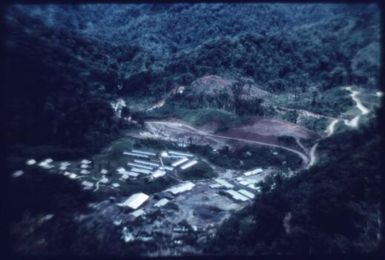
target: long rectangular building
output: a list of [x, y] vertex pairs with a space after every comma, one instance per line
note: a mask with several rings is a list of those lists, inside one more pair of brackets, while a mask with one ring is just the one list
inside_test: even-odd
[[184, 157], [172, 163], [172, 166], [175, 167], [179, 166], [180, 165], [189, 160], [188, 158]]
[[216, 181], [216, 182], [227, 188], [232, 188], [235, 186], [231, 184], [230, 183], [223, 179], [218, 178], [214, 180]]
[[170, 193], [176, 194], [190, 190], [196, 185], [190, 181], [187, 181], [172, 187], [166, 190], [167, 191], [172, 192]]
[[166, 166], [163, 167], [165, 170], [172, 171], [175, 169], [172, 167]]
[[189, 153], [184, 153], [176, 151], [169, 151], [169, 154], [179, 156], [190, 157], [192, 157], [195, 156]]
[[168, 199], [164, 198], [160, 199], [157, 203], [154, 204], [155, 207], [161, 207], [166, 205], [169, 201]]
[[192, 161], [191, 161], [186, 164], [181, 166], [181, 169], [184, 170], [191, 167], [192, 166], [198, 163], [196, 162], [198, 161], [194, 160]]
[[134, 162], [140, 164], [147, 165], [155, 167], [159, 167], [161, 165], [154, 163], [150, 162], [136, 159], [134, 159]]
[[245, 201], [249, 200], [249, 198], [233, 190], [226, 190], [228, 191], [225, 191], [231, 195], [233, 199], [241, 201]]
[[134, 211], [131, 213], [129, 214], [135, 217], [136, 218], [140, 216], [145, 214], [145, 211], [143, 209], [139, 209], [135, 211]]
[[142, 205], [149, 197], [147, 194], [141, 192], [139, 193], [138, 193], [131, 195], [128, 199], [121, 203], [119, 203], [116, 205], [123, 207], [129, 207], [133, 209], [136, 209]]
[[244, 195], [249, 198], [254, 199], [255, 197], [256, 196], [252, 193], [244, 189], [241, 189], [237, 191], [242, 194], [243, 195]]
[[244, 175], [247, 176], [253, 175], [263, 172], [263, 169], [261, 168], [257, 168], [255, 169], [250, 171], [244, 172]]
[[127, 171], [129, 172], [124, 173], [126, 174], [133, 177], [137, 177], [139, 174], [135, 172]]
[[128, 155], [134, 156], [142, 158], [148, 158], [148, 155], [140, 154], [137, 153], [123, 152], [123, 154]]
[[140, 168], [151, 170], [155, 167], [145, 166], [140, 164], [132, 163], [127, 163], [127, 165], [135, 167]]
[[132, 168], [131, 171], [134, 172], [140, 173], [149, 174], [152, 172], [149, 170], [138, 168]]
[[156, 156], [156, 153], [145, 151], [133, 149], [132, 151], [131, 149], [131, 152], [139, 154], [142, 154], [152, 156]]

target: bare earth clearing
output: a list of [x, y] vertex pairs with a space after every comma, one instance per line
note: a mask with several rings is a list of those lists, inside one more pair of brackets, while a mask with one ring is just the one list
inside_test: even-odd
[[145, 121], [146, 131], [133, 135], [140, 138], [152, 138], [157, 139], [190, 142], [202, 145], [210, 145], [216, 148], [224, 147], [225, 145], [232, 146], [230, 142], [233, 141], [252, 144], [256, 145], [280, 148], [294, 153], [301, 157], [305, 166], [310, 162], [308, 153], [299, 148], [279, 143], [277, 137], [282, 136], [291, 136], [296, 139], [300, 138], [307, 139], [314, 139], [319, 136], [314, 132], [307, 129], [288, 122], [269, 119], [257, 119], [251, 124], [235, 127], [219, 133], [215, 133], [213, 129], [194, 127], [185, 123], [176, 120], [162, 121]]

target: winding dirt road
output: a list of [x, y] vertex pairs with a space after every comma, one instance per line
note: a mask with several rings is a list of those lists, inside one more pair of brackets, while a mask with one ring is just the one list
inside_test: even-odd
[[242, 138], [232, 137], [210, 133], [193, 127], [187, 124], [178, 122], [162, 121], [146, 121], [147, 129], [151, 129], [154, 134], [158, 135], [155, 129], [159, 129], [160, 126], [166, 128], [170, 128], [174, 131], [178, 131], [179, 133], [183, 133], [196, 135], [200, 135], [205, 137], [212, 138], [215, 142], [217, 138], [236, 141], [250, 143], [278, 148], [294, 153], [301, 157], [305, 166], [309, 165], [310, 160], [308, 156], [304, 153], [300, 151], [287, 147], [275, 144], [248, 139]]
[[353, 128], [357, 128], [358, 126], [359, 120], [362, 115], [369, 114], [370, 110], [364, 106], [358, 96], [360, 92], [356, 90], [353, 90], [350, 86], [344, 88], [352, 93], [350, 95], [356, 106], [358, 108], [361, 113], [361, 114], [356, 116], [350, 120], [338, 118], [333, 120], [332, 121], [328, 126], [325, 131], [326, 135], [326, 137], [330, 137], [334, 133], [336, 124], [340, 122], [341, 121], [343, 121], [345, 125], [350, 127]]

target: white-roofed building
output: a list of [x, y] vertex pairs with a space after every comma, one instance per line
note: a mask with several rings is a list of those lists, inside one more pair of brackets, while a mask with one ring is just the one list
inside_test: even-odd
[[90, 160], [84, 159], [81, 161], [81, 164], [89, 164], [92, 162]]
[[195, 156], [189, 153], [184, 153], [176, 151], [169, 151], [169, 154], [179, 156], [190, 157], [192, 157]]
[[154, 207], [162, 207], [166, 205], [169, 201], [168, 199], [164, 198], [160, 199], [156, 204], [155, 202]]
[[147, 158], [150, 156], [147, 155], [135, 153], [129, 152], [123, 152], [124, 155], [128, 155], [142, 158]]
[[132, 177], [137, 177], [139, 174], [135, 172], [128, 171], [126, 174]]
[[187, 181], [180, 184], [174, 186], [166, 190], [167, 191], [172, 192], [170, 193], [176, 194], [190, 190], [196, 185], [190, 181]]
[[140, 164], [147, 165], [155, 167], [159, 167], [160, 165], [156, 163], [146, 161], [135, 159], [134, 158], [134, 162]]
[[24, 171], [20, 170], [16, 171], [12, 174], [12, 177], [16, 178], [22, 176], [24, 173]]
[[261, 168], [257, 168], [255, 169], [250, 171], [244, 172], [244, 175], [247, 176], [253, 175], [263, 172], [263, 169]]
[[135, 167], [140, 168], [151, 170], [155, 167], [152, 166], [147, 166], [139, 164], [133, 163], [127, 163], [127, 165]]
[[188, 158], [184, 157], [172, 163], [172, 167], [176, 167], [180, 165], [189, 160]]
[[199, 162], [195, 160], [194, 160], [192, 161], [191, 161], [181, 166], [181, 169], [184, 170], [191, 167]]
[[171, 154], [167, 157], [172, 158], [176, 158], [174, 159], [183, 158], [187, 156], [179, 155], [173, 155]]
[[172, 167], [166, 166], [163, 167], [165, 170], [172, 171], [175, 169]]
[[120, 174], [124, 174], [128, 171], [124, 168], [122, 167], [119, 168], [115, 170]]
[[153, 172], [152, 171], [152, 176], [155, 178], [157, 178], [165, 175], [166, 172], [164, 170], [158, 169], [156, 170]]
[[50, 164], [54, 161], [50, 158], [48, 158], [44, 160], [38, 164], [41, 167], [45, 169], [50, 169], [54, 167], [54, 166]]
[[255, 197], [256, 196], [252, 193], [244, 189], [241, 189], [237, 191], [242, 194], [243, 195], [244, 195], [249, 198], [254, 199]]
[[261, 189], [258, 185], [257, 187], [256, 184], [250, 184], [246, 186], [249, 188], [257, 191], [259, 191], [257, 192], [261, 191]]
[[233, 190], [227, 190], [225, 191], [231, 195], [233, 199], [241, 201], [245, 201], [249, 200], [249, 198]]
[[102, 183], [108, 183], [109, 181], [110, 180], [103, 175], [101, 179], [99, 181]]
[[118, 203], [117, 205], [123, 207], [129, 207], [133, 209], [136, 209], [141, 206], [144, 202], [148, 200], [149, 196], [146, 194], [141, 192], [132, 195], [126, 200], [122, 203]]
[[122, 175], [120, 179], [123, 180], [127, 180], [129, 177], [129, 175], [125, 173], [123, 174]]
[[83, 169], [79, 172], [82, 174], [88, 174], [91, 172], [85, 169]]
[[136, 218], [140, 216], [145, 214], [145, 211], [143, 209], [139, 209], [135, 211], [129, 214], [133, 216]]
[[133, 153], [142, 154], [152, 156], [156, 156], [156, 153], [146, 151], [133, 149], [133, 150], [130, 151]]
[[77, 177], [78, 176], [74, 173], [70, 173], [69, 176], [70, 179], [76, 179]]
[[28, 165], [32, 165], [36, 164], [36, 160], [34, 159], [30, 159], [26, 161], [27, 166]]
[[93, 183], [88, 181], [84, 181], [81, 183], [85, 188], [86, 189], [91, 189], [93, 187]]
[[216, 178], [215, 181], [221, 185], [227, 188], [232, 188], [235, 186], [231, 184], [225, 180], [224, 179]]
[[148, 174], [149, 174], [152, 172], [149, 170], [137, 168], [132, 168], [131, 171], [134, 172]]
[[254, 184], [260, 182], [260, 180], [258, 179], [244, 179], [238, 183], [242, 184], [240, 185], [243, 185], [248, 186], [246, 185]]

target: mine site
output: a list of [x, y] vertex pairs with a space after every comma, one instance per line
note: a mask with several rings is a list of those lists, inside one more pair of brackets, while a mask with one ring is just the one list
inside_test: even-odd
[[[358, 92], [351, 87], [345, 87], [346, 94], [353, 99], [356, 108], [352, 107], [357, 113], [351, 115], [352, 119], [329, 119], [329, 123], [323, 131], [317, 132], [302, 126], [282, 120], [269, 118], [251, 118], [253, 122], [220, 131], [214, 120], [200, 127], [195, 127], [178, 119], [160, 120], [146, 120], [141, 128], [127, 131], [118, 142], [123, 144], [127, 140], [152, 140], [153, 145], [140, 145], [140, 148], [132, 149], [130, 145], [109, 146], [103, 153], [104, 157], [113, 154], [114, 160], [101, 164], [100, 155], [79, 161], [58, 161], [48, 158], [39, 162], [34, 159], [25, 160], [26, 167], [39, 167], [51, 174], [59, 174], [76, 181], [86, 190], [96, 193], [111, 194], [108, 198], [88, 205], [90, 212], [77, 217], [77, 221], [81, 222], [89, 218], [104, 218], [121, 231], [121, 240], [128, 244], [138, 244], [147, 250], [149, 256], [196, 254], [201, 253], [198, 248], [200, 243], [204, 243], [214, 235], [218, 227], [235, 212], [251, 204], [253, 200], [261, 191], [261, 185], [266, 179], [278, 175], [289, 177], [304, 169], [308, 169], [317, 163], [317, 145], [320, 140], [332, 136], [338, 121], [344, 122], [346, 127], [357, 128], [360, 116], [371, 112], [361, 101]], [[242, 160], [237, 161], [241, 167], [225, 167], [217, 165], [200, 151], [196, 151], [195, 147], [203, 147], [220, 158], [224, 149], [235, 151], [255, 147], [265, 150], [272, 157], [280, 157], [270, 165], [253, 163], [246, 169]], [[118, 117], [122, 117], [122, 111], [126, 106], [126, 102], [121, 99], [110, 104]], [[148, 187], [144, 191], [140, 191], [140, 187], [162, 182], [163, 189]], [[246, 156], [252, 158], [259, 155], [251, 150], [244, 150]], [[130, 193], [131, 185], [136, 185], [138, 191], [126, 197], [126, 192]], [[281, 136], [292, 137], [292, 142], [279, 141]], [[139, 124], [129, 117], [122, 118], [130, 124]], [[15, 179], [23, 174], [22, 169], [12, 175]], [[163, 149], [157, 148], [157, 141], [163, 141]], [[52, 213], [44, 217], [53, 218]], [[372, 95], [382, 96], [380, 92]]]
[[6, 175], [9, 179], [7, 202], [11, 255], [46, 257], [54, 256], [77, 257], [120, 256], [163, 257], [243, 255], [296, 255], [360, 253], [376, 252], [380, 239], [380, 155], [377, 151], [380, 143], [380, 131], [378, 125], [383, 94], [379, 81], [380, 54], [379, 11], [375, 4], [239, 4], [159, 4], [95, 4], [86, 5], [54, 4], [14, 4], [7, 6], [5, 14], [6, 79], [5, 100]]

